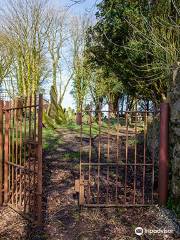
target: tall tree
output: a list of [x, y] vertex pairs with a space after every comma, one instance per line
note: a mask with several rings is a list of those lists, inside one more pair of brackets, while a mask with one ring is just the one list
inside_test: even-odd
[[89, 19], [85, 16], [81, 17], [73, 17], [72, 20], [72, 26], [70, 30], [71, 32], [71, 47], [72, 61], [72, 65], [74, 70], [73, 79], [73, 94], [76, 104], [78, 111], [80, 110], [80, 106], [83, 105], [86, 95], [87, 97], [88, 82], [90, 78], [91, 74], [89, 67], [86, 65], [85, 46], [85, 42], [86, 32], [89, 25]]
[[[107, 71], [116, 75], [118, 81], [123, 83], [125, 89], [128, 94], [137, 98], [142, 98], [146, 100], [152, 100], [156, 103], [166, 98], [171, 67], [173, 63], [178, 61], [179, 57], [179, 21], [177, 17], [178, 13], [178, 6], [171, 7], [174, 1], [167, 1], [166, 3], [163, 1], [154, 2], [139, 0], [134, 1], [130, 0], [103, 0], [98, 6], [98, 11], [96, 15], [97, 19], [97, 23], [93, 26], [89, 28], [87, 44], [89, 57], [95, 64], [96, 67], [103, 67]], [[171, 16], [173, 11], [176, 11], [175, 17]]]
[[[47, 38], [48, 52], [50, 56], [50, 60], [52, 67], [51, 66], [52, 72], [51, 70], [52, 83], [57, 93], [57, 102], [61, 105], [68, 86], [69, 85], [72, 78], [73, 73], [73, 69], [68, 61], [66, 54], [63, 52], [67, 51], [67, 45], [70, 40], [69, 25], [69, 18], [72, 18], [71, 17], [68, 13], [68, 12], [63, 9], [58, 9], [50, 8], [52, 9], [48, 9], [48, 18], [46, 24], [48, 30], [47, 33]], [[63, 69], [65, 69], [65, 64], [68, 69], [68, 75], [67, 79], [63, 79]]]
[[17, 87], [19, 95], [30, 95], [39, 90], [40, 85], [45, 78], [47, 73], [46, 68], [46, 59], [44, 49], [46, 38], [46, 33], [47, 29], [44, 28], [44, 23], [46, 20], [45, 8], [46, 2], [42, 0], [35, 1], [35, 0], [26, 1], [24, 0], [19, 0], [13, 1], [9, 0], [7, 5], [3, 11], [3, 21], [1, 26], [1, 30], [7, 37], [13, 58], [12, 71], [12, 78], [17, 80]]

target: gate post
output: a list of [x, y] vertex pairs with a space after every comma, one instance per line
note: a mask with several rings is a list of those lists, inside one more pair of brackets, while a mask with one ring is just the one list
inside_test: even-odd
[[9, 153], [9, 127], [10, 123], [9, 122], [10, 113], [8, 109], [9, 107], [10, 106], [8, 101], [6, 101], [5, 112], [5, 137], [4, 152], [5, 156], [4, 157], [4, 203], [7, 204], [8, 200], [8, 169]]
[[82, 123], [82, 112], [77, 112], [76, 115], [76, 123], [77, 125], [81, 125]]
[[37, 154], [38, 164], [37, 185], [37, 219], [38, 225], [41, 225], [42, 223], [42, 126], [43, 128], [42, 123], [43, 103], [43, 98], [41, 93], [39, 96], [39, 102], [38, 119], [38, 145]]
[[168, 197], [168, 152], [169, 124], [169, 104], [167, 103], [161, 103], [160, 108], [160, 142], [159, 161], [159, 201], [160, 205], [166, 205]]
[[0, 205], [4, 204], [3, 203], [3, 190], [2, 192], [3, 188], [3, 100], [0, 100]]

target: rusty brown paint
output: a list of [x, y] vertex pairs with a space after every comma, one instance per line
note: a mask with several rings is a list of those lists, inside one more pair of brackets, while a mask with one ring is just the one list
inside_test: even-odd
[[[20, 135], [19, 150], [19, 167], [20, 165], [19, 173], [20, 177], [19, 196], [19, 203], [21, 207], [22, 204], [23, 190], [22, 186], [23, 182], [22, 175], [22, 168], [21, 170], [22, 162], [22, 130], [23, 118], [22, 114], [23, 116], [23, 108], [22, 108], [20, 112], [19, 121], [20, 127], [19, 131], [20, 129]], [[21, 106], [23, 107], [23, 105]]]
[[3, 100], [0, 100], [0, 205], [4, 204], [3, 203]]
[[154, 122], [153, 127], [152, 133], [153, 135], [153, 140], [151, 145], [151, 149], [152, 161], [151, 159], [152, 165], [152, 177], [151, 192], [151, 204], [153, 203], [154, 199], [154, 193], [153, 195], [154, 191], [154, 188], [153, 190], [154, 186], [154, 169], [155, 153], [155, 145], [154, 145], [156, 133], [155, 126], [155, 114], [153, 114], [153, 124]]
[[37, 151], [38, 155], [37, 154], [38, 166], [37, 184], [37, 215], [38, 213], [37, 220], [38, 224], [41, 225], [42, 223], [42, 126], [43, 128], [42, 123], [43, 105], [43, 98], [41, 93], [39, 96], [39, 102], [38, 119], [38, 147]]
[[143, 190], [142, 195], [143, 200], [142, 198], [142, 200], [144, 205], [145, 199], [145, 183], [146, 167], [146, 152], [147, 136], [147, 112], [145, 112], [144, 115], [144, 149], [143, 156], [144, 154], [143, 159], [144, 164], [143, 169], [143, 184], [142, 189], [143, 187], [142, 192]]
[[[15, 99], [12, 103], [12, 109], [11, 108], [12, 116], [12, 125], [11, 123], [12, 130], [11, 128], [12, 139], [11, 158], [12, 163], [15, 163], [15, 118], [16, 120], [15, 115], [15, 109], [14, 111], [13, 107], [15, 107]], [[14, 171], [15, 168], [12, 164], [11, 171], [12, 183], [11, 187], [12, 195], [11, 199], [11, 203], [14, 204], [14, 187], [15, 189], [14, 182], [15, 179], [14, 174], [15, 176]]]
[[89, 162], [88, 177], [89, 182], [88, 187], [88, 203], [89, 203], [91, 191], [91, 168], [92, 152], [92, 111], [89, 111]]
[[[36, 219], [40, 224], [42, 203], [41, 202], [42, 192], [42, 96], [40, 96], [38, 105], [36, 103], [35, 98], [30, 97], [30, 100], [24, 101], [17, 99], [11, 102], [12, 104], [6, 101], [5, 107], [2, 108], [2, 121], [5, 121], [5, 141], [3, 145], [4, 157], [3, 162], [4, 174], [3, 178], [4, 190], [3, 188], [4, 196], [3, 203], [6, 203], [16, 210], [24, 213], [30, 219], [34, 221]], [[36, 119], [37, 107], [38, 109], [38, 122]], [[36, 136], [37, 122], [38, 124], [38, 132]], [[37, 202], [38, 208], [35, 208], [35, 202]], [[33, 103], [31, 99], [35, 100]]]
[[[4, 203], [7, 204], [8, 202], [8, 168], [9, 152], [9, 125], [10, 127], [9, 118], [9, 110], [6, 110], [5, 113], [5, 140], [4, 151], [5, 155], [4, 162]], [[6, 106], [8, 109], [9, 105], [9, 102], [6, 102]]]
[[[81, 121], [77, 124], [79, 125], [80, 123], [80, 163], [79, 168], [80, 166], [79, 171], [79, 176], [80, 182], [84, 179], [83, 176], [82, 169], [81, 165], [82, 167], [82, 152], [83, 144], [82, 139], [83, 135], [82, 137], [83, 125], [83, 119], [81, 119]], [[85, 194], [83, 193], [85, 192], [81, 193], [81, 189], [82, 190], [84, 189], [80, 188], [79, 197], [79, 205], [83, 204], [82, 198], [82, 194]], [[81, 113], [81, 118], [82, 116], [82, 103], [80, 107]], [[83, 198], [84, 200], [84, 195]]]
[[[100, 110], [98, 113], [98, 132], [99, 130], [98, 137], [98, 162], [100, 165], [101, 158], [101, 131], [102, 121], [101, 117], [102, 119], [102, 114]], [[98, 176], [97, 177], [97, 203], [99, 203], [100, 193], [100, 166], [99, 164], [97, 167]], [[101, 111], [101, 105], [99, 102], [99, 108]]]
[[[15, 162], [18, 166], [18, 136], [19, 138], [18, 134], [19, 136], [18, 131], [19, 126], [18, 115], [19, 109], [16, 109], [15, 112], [16, 116], [15, 117], [15, 133], [16, 131], [15, 138], [15, 143], [16, 149], [15, 158]], [[18, 176], [18, 169], [19, 168], [15, 167], [15, 204], [17, 209], [18, 201], [18, 186], [17, 182]], [[18, 106], [19, 102], [19, 100], [17, 97], [15, 101], [15, 106]]]
[[[82, 120], [83, 116], [82, 118], [82, 112], [77, 112], [76, 117], [76, 124], [78, 125], [82, 125]], [[82, 106], [81, 105], [81, 107], [82, 107]]]
[[137, 175], [136, 177], [137, 173], [136, 174], [137, 168], [136, 166], [137, 162], [137, 112], [135, 112], [135, 145], [134, 160], [134, 191], [133, 189], [134, 193], [133, 203], [135, 206], [136, 200], [136, 183]]
[[[27, 192], [26, 187], [27, 189], [27, 176], [28, 175], [24, 174], [24, 185], [23, 189], [24, 187], [23, 192], [24, 203], [24, 207], [23, 211], [25, 215], [26, 212], [27, 202]], [[24, 108], [24, 119], [23, 123], [24, 129], [24, 142], [26, 142], [27, 138], [26, 140], [27, 134], [27, 122], [26, 124], [27, 118], [27, 108]], [[26, 167], [26, 162], [27, 158], [26, 155], [27, 151], [26, 153], [27, 149], [26, 151], [27, 147], [26, 144], [22, 144], [24, 145], [24, 165], [22, 166]], [[25, 98], [25, 104], [27, 104], [27, 98]]]
[[[37, 118], [36, 114], [37, 115], [36, 107], [33, 107], [34, 111], [33, 110], [34, 114], [34, 117], [33, 115], [34, 121], [33, 137], [33, 141], [36, 142], [37, 138], [36, 140], [36, 131], [37, 125], [36, 120], [37, 122], [36, 116]], [[34, 157], [33, 162], [33, 184], [35, 187], [36, 181], [36, 162], [37, 160], [35, 156], [32, 157]], [[34, 190], [33, 197], [33, 208], [36, 209], [36, 193]], [[34, 106], [36, 106], [36, 94], [34, 94]], [[37, 147], [34, 154], [37, 155], [38, 155], [38, 149]], [[33, 211], [34, 218], [36, 217], [35, 215], [35, 211]]]
[[[118, 165], [119, 160], [119, 133], [120, 129], [119, 116], [119, 110], [117, 113], [117, 132], [116, 143], [117, 147], [116, 156], [116, 161]], [[117, 164], [116, 167], [116, 184], [115, 197], [115, 201], [118, 205], [118, 199], [117, 201], [118, 195], [118, 178], [119, 180], [118, 171], [118, 166]]]
[[[133, 206], [149, 206], [154, 204], [154, 202], [150, 200], [152, 192], [152, 199], [154, 194], [153, 190], [154, 182], [147, 187], [145, 183], [146, 175], [146, 166], [149, 169], [153, 169], [154, 165], [153, 161], [149, 162], [146, 155], [148, 115], [151, 112], [143, 111], [132, 111], [125, 112], [125, 114], [120, 117], [125, 117], [125, 126], [120, 127], [119, 125], [118, 112], [116, 116], [111, 115], [111, 111], [103, 111], [99, 108], [98, 112], [92, 109], [88, 111], [89, 115], [89, 160], [85, 157], [86, 153], [81, 154], [82, 148], [80, 151], [80, 166], [79, 193], [79, 201], [82, 206], [92, 207]], [[141, 121], [141, 128], [143, 122], [144, 120], [144, 143], [138, 144], [139, 127], [138, 125]], [[98, 132], [96, 137], [91, 139], [92, 129], [92, 124], [93, 118], [97, 120], [98, 128], [97, 127]], [[94, 148], [94, 138], [97, 144], [97, 155], [91, 153], [93, 146]], [[104, 131], [104, 123], [102, 125], [103, 115], [107, 123], [107, 127]], [[133, 119], [134, 129], [129, 125], [129, 118]], [[135, 136], [135, 141], [131, 142], [130, 136]], [[148, 180], [154, 172], [148, 172]], [[117, 123], [117, 128], [114, 132], [114, 122]], [[80, 142], [82, 142], [82, 132], [81, 130], [80, 138]], [[142, 177], [138, 175], [140, 171], [142, 173]], [[147, 193], [144, 189], [148, 189]], [[92, 187], [90, 191], [90, 186]]]
[[124, 194], [125, 202], [126, 204], [127, 194], [127, 172], [128, 168], [127, 170], [128, 162], [128, 114], [126, 111], [125, 116], [126, 120], [125, 118], [126, 124], [125, 122], [126, 126], [126, 136], [125, 149], [126, 147], [125, 152], [125, 182], [124, 186], [125, 184], [124, 189], [125, 187]]
[[85, 201], [84, 194], [84, 176], [81, 176], [81, 178], [79, 182], [79, 205], [82, 206], [83, 205]]

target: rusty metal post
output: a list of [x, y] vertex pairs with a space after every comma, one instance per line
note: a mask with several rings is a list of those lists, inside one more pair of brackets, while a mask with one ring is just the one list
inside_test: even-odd
[[159, 201], [160, 205], [166, 205], [168, 196], [168, 141], [169, 135], [168, 137], [169, 131], [169, 104], [167, 103], [161, 103], [160, 108], [160, 143], [159, 162]]
[[3, 188], [3, 100], [0, 100], [0, 205], [4, 204], [3, 203], [3, 190], [2, 192]]
[[10, 125], [9, 121], [9, 117], [10, 113], [8, 109], [9, 107], [9, 102], [6, 102], [5, 115], [5, 137], [4, 154], [5, 154], [4, 161], [4, 203], [7, 204], [8, 200], [8, 169], [9, 153], [9, 125]]
[[39, 96], [39, 103], [38, 120], [38, 146], [37, 153], [38, 165], [37, 186], [37, 212], [38, 216], [37, 217], [38, 225], [41, 225], [42, 223], [42, 122], [43, 104], [43, 97], [41, 93]]
[[82, 112], [77, 112], [76, 115], [76, 123], [77, 125], [81, 125], [82, 123]]

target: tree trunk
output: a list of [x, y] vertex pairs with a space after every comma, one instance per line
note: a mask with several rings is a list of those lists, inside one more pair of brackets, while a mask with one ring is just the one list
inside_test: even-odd
[[98, 121], [98, 114], [100, 110], [101, 112], [102, 108], [103, 99], [104, 98], [100, 97], [98, 102], [96, 103], [95, 110], [95, 116]]
[[125, 98], [124, 100], [124, 95], [122, 96], [121, 105], [121, 114], [123, 114], [124, 106], [124, 102]]

